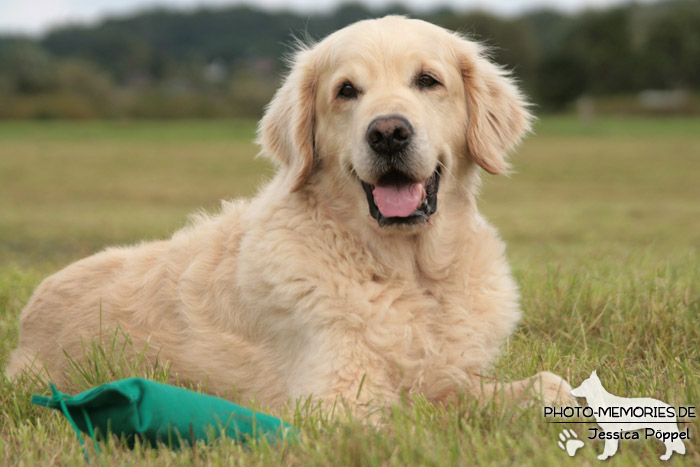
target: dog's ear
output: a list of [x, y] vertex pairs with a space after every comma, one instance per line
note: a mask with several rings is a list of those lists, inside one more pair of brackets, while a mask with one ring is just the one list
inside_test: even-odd
[[595, 371], [594, 369], [591, 374], [591, 378], [595, 378], [596, 379], [598, 378], [597, 373], [596, 369]]
[[292, 191], [298, 190], [310, 175], [314, 160], [314, 135], [315, 93], [317, 72], [312, 50], [304, 49], [295, 54], [291, 70], [284, 82], [266, 109], [265, 114], [259, 124], [257, 141], [261, 148], [261, 153], [283, 167], [286, 172], [286, 177]]
[[468, 118], [467, 127], [467, 141], [469, 154], [483, 169], [492, 174], [504, 173], [509, 167], [505, 157], [507, 152], [515, 147], [530, 129], [533, 117], [527, 109], [527, 103], [508, 72], [488, 60], [485, 56], [484, 48], [480, 44], [458, 37], [458, 49], [457, 54], [466, 94]]

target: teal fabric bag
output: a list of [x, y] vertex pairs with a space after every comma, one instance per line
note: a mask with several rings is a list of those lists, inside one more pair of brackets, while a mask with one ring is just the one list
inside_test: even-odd
[[62, 411], [75, 428], [82, 445], [83, 441], [78, 429], [94, 438], [96, 428], [102, 437], [108, 432], [125, 437], [131, 447], [137, 436], [155, 446], [160, 442], [175, 449], [183, 442], [190, 444], [202, 440], [209, 442], [223, 435], [240, 442], [246, 442], [250, 439], [266, 438], [270, 443], [285, 438], [295, 441], [298, 433], [296, 429], [280, 419], [263, 413], [255, 412], [226, 400], [176, 387], [139, 378], [130, 378], [105, 384], [73, 396], [62, 394], [51, 384], [53, 395], [49, 397], [37, 395], [32, 396], [31, 403]]

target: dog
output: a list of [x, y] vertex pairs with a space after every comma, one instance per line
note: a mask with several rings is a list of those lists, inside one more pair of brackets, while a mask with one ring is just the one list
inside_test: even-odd
[[396, 403], [406, 394], [421, 394], [433, 402], [448, 403], [464, 392], [481, 401], [502, 396], [512, 401], [541, 400], [547, 403], [569, 400], [570, 385], [549, 371], [506, 385], [481, 378], [520, 319], [519, 292], [506, 260], [504, 242], [476, 208], [481, 169], [494, 175], [507, 171], [506, 153], [517, 145], [530, 126], [529, 106], [507, 72], [486, 59], [483, 46], [424, 21], [393, 16], [355, 23], [297, 51], [288, 75], [268, 106], [257, 130], [261, 153], [279, 166], [276, 175], [253, 199], [225, 202], [217, 216], [203, 216], [168, 239], [125, 248], [111, 248], [75, 263], [43, 281], [21, 313], [19, 343], [5, 372], [10, 377], [41, 364], [56, 383], [66, 383], [68, 358], [80, 360], [84, 343], [96, 339], [105, 327], [123, 329], [148, 360], [168, 361], [173, 379], [203, 383], [213, 394], [238, 394], [244, 401], [254, 398], [267, 408], [277, 408], [303, 396], [331, 404], [340, 397], [358, 406]]
[[670, 418], [664, 416], [644, 415], [634, 415], [634, 411], [629, 415], [620, 415], [609, 409], [633, 409], [637, 411], [656, 408], [661, 409], [664, 415], [672, 406], [661, 401], [650, 398], [626, 398], [613, 395], [605, 390], [595, 371], [593, 371], [590, 377], [583, 381], [581, 385], [571, 390], [571, 394], [576, 397], [585, 398], [588, 405], [594, 412], [594, 417], [600, 425], [602, 431], [610, 435], [604, 436], [605, 444], [603, 453], [598, 456], [598, 460], [604, 460], [616, 453], [621, 433], [628, 431], [645, 429], [645, 437], [649, 436], [648, 429], [653, 436], [661, 439], [666, 447], [666, 452], [659, 458], [664, 461], [669, 459], [674, 452], [685, 455], [685, 446], [680, 436], [675, 414], [672, 418], [674, 422], [669, 422]]

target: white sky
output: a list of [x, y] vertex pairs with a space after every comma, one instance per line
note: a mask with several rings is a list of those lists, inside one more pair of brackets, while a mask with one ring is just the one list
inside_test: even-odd
[[[0, 33], [10, 32], [36, 34], [43, 32], [52, 26], [78, 22], [94, 22], [107, 15], [121, 15], [158, 6], [166, 6], [182, 9], [192, 9], [202, 6], [217, 6], [247, 3], [272, 10], [286, 8], [302, 12], [326, 11], [348, 1], [338, 0], [104, 0], [0, 0]], [[398, 3], [416, 10], [432, 9], [441, 5], [447, 5], [459, 10], [482, 9], [505, 15], [511, 15], [538, 7], [546, 6], [569, 12], [589, 7], [603, 7], [608, 5], [622, 3], [627, 0], [443, 0], [360, 0], [365, 4], [380, 7]]]

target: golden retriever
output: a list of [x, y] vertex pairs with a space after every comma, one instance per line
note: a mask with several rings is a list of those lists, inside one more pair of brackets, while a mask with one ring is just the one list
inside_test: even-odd
[[[255, 398], [270, 409], [304, 395], [331, 402], [337, 395], [357, 404], [396, 402], [402, 392], [423, 394], [429, 401], [452, 401], [460, 390], [486, 400], [500, 385], [482, 382], [480, 373], [487, 369], [520, 317], [518, 289], [505, 258], [504, 245], [494, 228], [479, 214], [475, 201], [482, 169], [495, 175], [508, 169], [505, 156], [529, 129], [528, 106], [506, 71], [487, 60], [480, 45], [424, 21], [392, 16], [355, 23], [296, 53], [291, 71], [271, 102], [259, 126], [260, 152], [279, 164], [277, 175], [254, 199], [226, 202], [218, 216], [202, 217], [167, 240], [123, 248], [112, 248], [77, 262], [43, 281], [21, 314], [19, 344], [6, 368], [9, 377], [40, 363], [57, 383], [66, 383], [67, 355], [80, 360], [84, 344], [117, 325], [129, 334], [137, 349], [148, 343], [147, 358], [170, 362], [174, 379], [205, 383], [209, 393], [231, 394], [234, 389], [244, 401]], [[569, 384], [551, 373], [543, 372], [531, 378], [502, 386], [507, 397], [558, 402], [568, 400]]]

